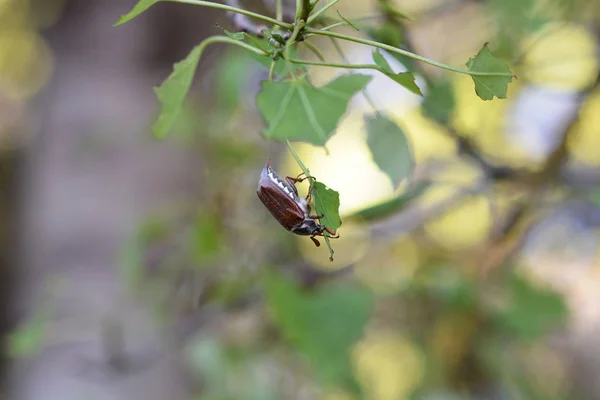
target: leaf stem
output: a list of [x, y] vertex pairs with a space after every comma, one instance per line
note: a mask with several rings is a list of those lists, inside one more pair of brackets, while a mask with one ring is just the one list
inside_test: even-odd
[[275, 60], [272, 60], [269, 71], [268, 80], [271, 81], [274, 79], [275, 72], [276, 62]]
[[515, 76], [510, 73], [488, 72], [483, 72], [471, 71], [464, 69], [455, 67], [430, 59], [408, 51], [395, 47], [374, 41], [333, 32], [310, 28], [306, 28], [306, 32], [315, 35], [321, 35], [366, 45], [378, 48], [405, 56], [445, 70], [473, 76], [501, 76], [510, 77]]
[[310, 181], [312, 187], [312, 183], [314, 179], [310, 173], [309, 169], [303, 163], [298, 155], [289, 139], [286, 139], [286, 143], [290, 151], [303, 172]]
[[341, 0], [333, 0], [333, 1], [324, 6], [306, 20], [307, 24], [308, 25], [309, 25], [314, 21], [321, 15], [327, 11], [328, 9], [332, 7], [340, 1]]
[[283, 19], [283, 8], [282, 4], [283, 0], [276, 0], [276, 18], [278, 21], [282, 21]]
[[343, 21], [341, 21], [322, 28], [321, 27], [321, 31], [327, 31], [333, 29], [337, 27], [344, 26], [349, 26], [349, 24], [347, 22]]
[[325, 67], [341, 68], [348, 69], [371, 69], [379, 71], [383, 73], [382, 69], [378, 66], [374, 64], [351, 64], [339, 63], [321, 62], [296, 59], [291, 58], [286, 60], [295, 64], [309, 65]]
[[241, 41], [237, 40], [224, 36], [219, 35], [217, 36], [212, 36], [202, 41], [199, 47], [202, 47], [204, 50], [208, 45], [216, 43], [225, 43], [235, 45], [241, 47], [254, 53], [259, 55], [266, 56], [270, 56], [267, 52], [261, 49], [248, 44]]
[[248, 16], [254, 18], [288, 29], [292, 29], [294, 25], [287, 23], [266, 16], [239, 8], [234, 7], [223, 4], [200, 0], [166, 0], [168, 1], [203, 6], [224, 10]]
[[296, 19], [303, 20], [301, 21], [307, 22], [307, 20], [309, 16], [311, 8], [310, 7], [310, 1], [308, 0], [296, 0]]
[[300, 31], [305, 27], [305, 23], [302, 19], [298, 19], [294, 25], [294, 28], [290, 37], [287, 41], [286, 44], [284, 51], [284, 58], [286, 59], [288, 58], [291, 47], [296, 43], [296, 39]]

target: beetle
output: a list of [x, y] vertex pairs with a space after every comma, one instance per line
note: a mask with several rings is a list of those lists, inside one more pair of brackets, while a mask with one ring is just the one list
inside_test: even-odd
[[331, 238], [339, 238], [335, 231], [319, 223], [323, 215], [310, 215], [310, 200], [311, 196], [310, 189], [306, 198], [299, 196], [295, 183], [304, 181], [307, 177], [300, 178], [303, 174], [298, 175], [298, 177], [294, 178], [287, 176], [284, 181], [271, 167], [269, 159], [264, 167], [261, 173], [259, 180], [257, 194], [259, 198], [267, 209], [280, 224], [287, 230], [298, 235], [309, 236], [318, 248], [320, 243], [315, 236], [324, 236], [324, 231], [329, 232]]

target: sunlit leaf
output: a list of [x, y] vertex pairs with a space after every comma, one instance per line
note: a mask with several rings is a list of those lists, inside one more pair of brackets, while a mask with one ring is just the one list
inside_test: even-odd
[[404, 179], [410, 175], [413, 169], [413, 159], [409, 143], [404, 133], [397, 124], [381, 115], [377, 114], [378, 115], [365, 117], [365, 123], [368, 135], [368, 145], [374, 161], [383, 172], [387, 174], [395, 188]]
[[[320, 221], [321, 224], [335, 231], [340, 227], [342, 223], [339, 214], [339, 192], [330, 189], [321, 182], [314, 182], [311, 189], [313, 194], [316, 210], [319, 215], [323, 215], [323, 217]], [[327, 231], [324, 235], [325, 242], [330, 254], [329, 260], [333, 262], [334, 253]]]
[[386, 217], [399, 211], [406, 207], [410, 202], [419, 197], [430, 187], [431, 183], [429, 182], [419, 182], [400, 195], [382, 203], [367, 208], [357, 212], [349, 217], [358, 217], [365, 220], [374, 220]]
[[530, 283], [522, 278], [518, 277], [513, 277], [510, 282], [510, 301], [507, 307], [498, 314], [499, 322], [508, 330], [522, 339], [536, 339], [550, 328], [560, 325], [564, 320], [567, 314], [566, 306], [561, 296], [554, 292], [547, 289], [535, 287]]
[[508, 85], [512, 79], [511, 71], [505, 62], [495, 57], [490, 51], [486, 43], [477, 55], [469, 60], [466, 65], [469, 71], [481, 73], [501, 73], [506, 75], [501, 76], [487, 75], [470, 75], [475, 84], [475, 90], [478, 96], [484, 100], [492, 100], [495, 95], [498, 98], [506, 98]]
[[134, 7], [130, 12], [120, 17], [119, 21], [114, 25], [117, 26], [123, 24], [136, 17], [145, 11], [153, 5], [162, 0], [140, 0]]
[[306, 356], [318, 379], [324, 383], [345, 385], [351, 378], [351, 368], [349, 356], [351, 348], [361, 337], [372, 310], [373, 302], [372, 293], [366, 289], [352, 284], [346, 284], [326, 287], [314, 292], [303, 290], [292, 281], [282, 276], [271, 273], [265, 276], [266, 293], [268, 305], [271, 316], [284, 338], [299, 351]]
[[428, 86], [427, 92], [421, 106], [425, 116], [441, 124], [445, 125], [449, 123], [454, 107], [454, 95], [450, 83], [446, 81], [433, 83]]
[[346, 111], [349, 101], [356, 93], [364, 88], [371, 79], [368, 75], [350, 74], [339, 77], [323, 87], [315, 87], [303, 78], [285, 82], [262, 81], [262, 89], [256, 99], [258, 107], [267, 124], [267, 128], [261, 134], [266, 138], [281, 141], [288, 139], [308, 142], [318, 145], [324, 145], [336, 127], [340, 119]]
[[387, 61], [378, 49], [372, 52], [372, 57], [375, 63], [380, 67], [382, 72], [387, 76], [399, 84], [413, 93], [420, 95], [422, 95], [420, 88], [416, 85], [414, 76], [411, 72], [407, 72], [395, 73]]
[[321, 219], [321, 223], [332, 230], [337, 230], [342, 224], [339, 214], [339, 193], [329, 188], [321, 182], [315, 182], [312, 187], [312, 193], [317, 212], [325, 216]]
[[157, 86], [154, 90], [162, 106], [162, 110], [158, 119], [155, 123], [152, 128], [154, 135], [159, 138], [163, 138], [176, 121], [180, 114], [185, 99], [195, 74], [201, 54], [204, 46], [200, 45], [194, 48], [184, 60], [174, 65], [174, 69], [170, 76], [158, 87]]

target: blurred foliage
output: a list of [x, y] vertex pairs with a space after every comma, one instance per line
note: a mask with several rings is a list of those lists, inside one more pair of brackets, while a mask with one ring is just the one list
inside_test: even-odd
[[[402, 85], [416, 87], [425, 94], [411, 106], [411, 96], [387, 105], [378, 116], [360, 104], [341, 122], [349, 98], [377, 79], [357, 74], [333, 79], [325, 87], [308, 80], [257, 83], [267, 72], [247, 54], [230, 50], [215, 61], [202, 87], [211, 87], [207, 96], [196, 95], [187, 106], [181, 94], [163, 90], [159, 96], [183, 107], [166, 116], [184, 136], [183, 145], [196, 147], [203, 163], [198, 178], [202, 189], [188, 205], [158, 212], [135, 231], [122, 252], [121, 273], [134, 293], [157, 309], [168, 324], [198, 318], [201, 326], [188, 335], [182, 352], [194, 382], [196, 399], [370, 399], [375, 400], [574, 399], [581, 398], [561, 347], [552, 340], [563, 338], [577, 314], [563, 282], [537, 282], [529, 275], [526, 254], [531, 228], [582, 198], [598, 212], [598, 183], [574, 189], [557, 170], [598, 167], [597, 88], [598, 58], [589, 50], [598, 48], [597, 29], [582, 23], [594, 1], [551, 1], [411, 2], [410, 22], [396, 15], [408, 1], [373, 1], [377, 20], [356, 22], [365, 34], [391, 45], [409, 48], [420, 46], [411, 31], [421, 24], [436, 33], [429, 21], [452, 21], [457, 7], [474, 7], [476, 19], [493, 29], [481, 33], [461, 17], [446, 38], [428, 37], [432, 48], [456, 47], [456, 59], [477, 52], [482, 42], [491, 41], [468, 66], [477, 70], [479, 62], [503, 71], [506, 64], [490, 54], [515, 62], [519, 81], [507, 91], [494, 82], [474, 80], [476, 89], [485, 98], [508, 96], [504, 102], [483, 102], [472, 92], [473, 80], [434, 72], [398, 55], [391, 55], [409, 71], [396, 73], [383, 53], [366, 54], [392, 78], [412, 77]], [[281, 140], [296, 136], [317, 144], [328, 144], [331, 159], [309, 146], [299, 152], [319, 180], [340, 186], [339, 195], [328, 192], [319, 209], [336, 208], [353, 215], [352, 224], [324, 220], [325, 225], [341, 229], [337, 264], [318, 264], [312, 242], [302, 248], [259, 205], [255, 196], [257, 174], [267, 157], [276, 158], [282, 147], [259, 139], [260, 124], [248, 99], [258, 91], [258, 107], [266, 122], [265, 137]], [[579, 121], [563, 128], [569, 143], [556, 143], [544, 157], [534, 156], [515, 140], [532, 137], [532, 131], [515, 129], [519, 102], [529, 89], [551, 94], [557, 87], [575, 96], [594, 93], [582, 99]], [[44, 325], [36, 321], [18, 333], [12, 347], [16, 354], [31, 354]], [[179, 64], [170, 82], [191, 81], [200, 53], [193, 49], [190, 58]], [[398, 213], [416, 210], [421, 219], [389, 223]], [[370, 90], [370, 96], [385, 98], [392, 83], [386, 76], [384, 85]], [[361, 18], [341, 9], [352, 23]], [[288, 174], [295, 177], [299, 171], [294, 163]], [[581, 280], [598, 279], [584, 271]], [[367, 134], [360, 129], [367, 114]], [[557, 55], [569, 62], [555, 65]], [[553, 117], [551, 111], [533, 120]], [[560, 169], [548, 162], [557, 158]], [[568, 249], [577, 254], [577, 242]], [[279, 62], [276, 73], [287, 66]], [[304, 94], [313, 108], [306, 108]]]
[[304, 292], [293, 281], [271, 273], [266, 276], [266, 300], [273, 319], [281, 331], [282, 335], [307, 356], [314, 371], [316, 380], [327, 385], [348, 385], [352, 378], [349, 361], [349, 354], [352, 346], [361, 336], [372, 309], [372, 294], [367, 290], [354, 285], [344, 285], [324, 287], [315, 292]]
[[[481, 16], [500, 28], [479, 39], [492, 42], [467, 67], [490, 62], [493, 68], [505, 69], [504, 61], [486, 58], [492, 52], [518, 64], [519, 85], [507, 93], [493, 83], [474, 80], [483, 97], [508, 96], [507, 103], [483, 103], [471, 92], [473, 80], [431, 72], [399, 56], [376, 52], [374, 61], [391, 76], [396, 69], [385, 56], [402, 62], [425, 95], [417, 109], [400, 114], [393, 105], [373, 117], [372, 110], [358, 110], [339, 123], [336, 134], [329, 138], [344, 110], [331, 110], [334, 100], [307, 81], [262, 84], [257, 104], [266, 121], [268, 137], [281, 140], [308, 128], [313, 143], [326, 143], [332, 158], [323, 161], [312, 146], [298, 146], [298, 153], [317, 178], [340, 186], [340, 210], [352, 216], [342, 227], [335, 264], [316, 263], [312, 243], [297, 247], [291, 237], [255, 206], [253, 180], [264, 161], [263, 150], [247, 132], [258, 130], [259, 122], [249, 118], [248, 92], [256, 89], [256, 75], [263, 79], [267, 71], [247, 66], [255, 56], [233, 51], [224, 53], [210, 73], [212, 103], [185, 110], [184, 115], [205, 128], [196, 138], [207, 161], [203, 200], [185, 228], [169, 228], [177, 218], [166, 218], [159, 227], [147, 228], [140, 254], [148, 253], [149, 243], [174, 242], [175, 232], [187, 232], [176, 255], [142, 279], [163, 280], [185, 292], [186, 312], [202, 315], [211, 311], [220, 316], [190, 340], [184, 354], [199, 385], [197, 399], [270, 399], [287, 398], [400, 400], [547, 399], [578, 399], [578, 391], [571, 387], [561, 349], [553, 348], [549, 339], [565, 333], [572, 313], [560, 285], [533, 282], [515, 248], [527, 242], [526, 230], [519, 229], [542, 218], [532, 213], [519, 224], [504, 221], [537, 189], [534, 183], [519, 182], [525, 171], [535, 171], [539, 163], [507, 139], [512, 108], [522, 89], [540, 81], [529, 79], [544, 62], [541, 57], [531, 58], [545, 39], [541, 36], [550, 23], [575, 18], [578, 10], [565, 2], [525, 2], [489, 0], [478, 5]], [[341, 11], [370, 36], [395, 46], [411, 49], [409, 30], [423, 16], [417, 13], [409, 21], [389, 15], [391, 5], [399, 2], [378, 2], [385, 21], [379, 24], [354, 18], [348, 10]], [[402, 210], [436, 205], [464, 192], [457, 203], [432, 214], [414, 229], [382, 238], [370, 237], [368, 223], [383, 223]], [[329, 74], [325, 80], [344, 89], [336, 96], [347, 100], [365, 86], [369, 78], [357, 76], [336, 79]], [[376, 186], [373, 170], [382, 175], [388, 195], [371, 204], [367, 199]], [[548, 199], [569, 199], [569, 188], [552, 183]], [[414, 177], [433, 160], [441, 162], [441, 168], [420, 179]], [[450, 5], [441, 12], [431, 5], [432, 19], [454, 13]], [[306, 112], [299, 93], [306, 92], [315, 112]], [[582, 64], [586, 75], [597, 73], [595, 63]], [[290, 156], [289, 175], [296, 176], [299, 170]], [[587, 76], [570, 89], [578, 90], [585, 79], [589, 88], [593, 77]], [[156, 274], [170, 265], [180, 273]], [[597, 187], [585, 198], [597, 202]], [[365, 133], [359, 130], [365, 116], [369, 116]], [[490, 187], [482, 191], [477, 184], [484, 179]], [[388, 122], [395, 128], [368, 126]], [[510, 186], [513, 169], [517, 171], [514, 186]], [[574, 72], [553, 70], [566, 77]], [[269, 156], [280, 147], [269, 146]]]
[[392, 182], [393, 186], [397, 187], [400, 182], [410, 176], [413, 169], [413, 158], [410, 150], [410, 146], [406, 137], [398, 125], [378, 113], [377, 115], [364, 118], [368, 137], [367, 140], [368, 145], [375, 162], [381, 170], [387, 174]]

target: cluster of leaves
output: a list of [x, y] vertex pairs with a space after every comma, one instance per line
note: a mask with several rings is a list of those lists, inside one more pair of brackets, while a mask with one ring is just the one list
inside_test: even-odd
[[[466, 65], [466, 69], [452, 67], [387, 44], [332, 32], [336, 26], [350, 26], [358, 30], [357, 26], [337, 12], [341, 20], [330, 26], [317, 28], [325, 11], [335, 5], [339, 0], [335, 0], [317, 10], [317, 2], [298, 0], [296, 22], [289, 23], [245, 10], [207, 1], [187, 0], [186, 3], [222, 9], [241, 14], [272, 24], [273, 28], [260, 31], [267, 40], [259, 40], [244, 32], [233, 32], [224, 31], [225, 35], [210, 37], [194, 48], [184, 60], [176, 64], [173, 72], [162, 85], [155, 89], [158, 98], [162, 105], [162, 111], [152, 129], [157, 137], [164, 137], [178, 118], [201, 56], [207, 46], [214, 43], [226, 43], [242, 47], [270, 64], [270, 80], [262, 82], [262, 88], [256, 99], [256, 103], [266, 123], [266, 127], [262, 133], [264, 138], [282, 142], [301, 141], [324, 146], [345, 113], [351, 98], [366, 87], [372, 77], [366, 75], [354, 74], [343, 75], [322, 87], [316, 87], [308, 80], [305, 73], [298, 75], [294, 66], [316, 65], [336, 68], [377, 70], [414, 94], [423, 95], [412, 72], [395, 72], [382, 54], [380, 50], [456, 72], [470, 75], [473, 79], [477, 95], [484, 100], [506, 97], [507, 87], [513, 76], [507, 65], [493, 56], [486, 45]], [[369, 145], [376, 163], [390, 178], [395, 185], [411, 174], [412, 162], [409, 145], [400, 128], [392, 121], [377, 111], [374, 115], [367, 117], [365, 124], [369, 135]], [[363, 65], [328, 63], [313, 45], [308, 43], [310, 36], [328, 36], [334, 40], [350, 41], [374, 47], [373, 64]], [[331, 189], [318, 188], [314, 179], [311, 184], [317, 212], [326, 216], [324, 223], [330, 230], [339, 228], [339, 212], [330, 199], [334, 197]], [[304, 42], [323, 61], [315, 62], [292, 58], [292, 49]], [[141, 0], [132, 10], [118, 21], [117, 25], [127, 22], [161, 0]]]

